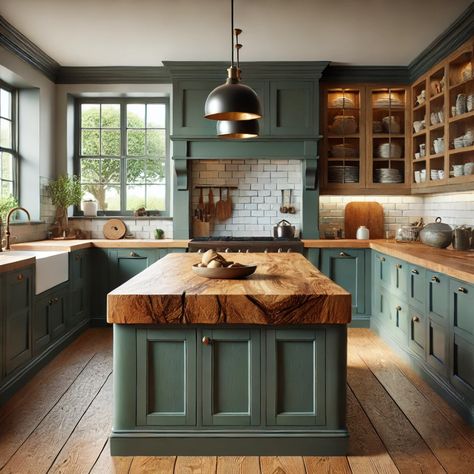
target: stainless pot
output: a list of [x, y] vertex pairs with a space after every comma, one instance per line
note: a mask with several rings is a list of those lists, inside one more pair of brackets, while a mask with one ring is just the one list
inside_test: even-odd
[[435, 223], [428, 224], [421, 230], [420, 234], [420, 238], [421, 242], [427, 245], [439, 248], [444, 248], [448, 247], [451, 243], [452, 239], [452, 228], [447, 224], [443, 224], [440, 217], [436, 217]]
[[295, 234], [295, 226], [291, 225], [291, 223], [286, 220], [282, 219], [276, 226], [273, 227], [273, 233], [274, 237], [279, 238], [293, 238]]

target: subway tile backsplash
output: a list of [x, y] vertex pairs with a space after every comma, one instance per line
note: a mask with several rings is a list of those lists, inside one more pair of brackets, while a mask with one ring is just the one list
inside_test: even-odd
[[[297, 227], [299, 232], [301, 213], [302, 176], [301, 167], [301, 162], [297, 160], [197, 160], [192, 162], [192, 198], [191, 209], [193, 214], [198, 205], [200, 190], [195, 188], [196, 185], [233, 186], [239, 188], [231, 191], [233, 206], [233, 212], [230, 218], [222, 222], [215, 220], [211, 228], [211, 234], [217, 236], [272, 236], [273, 226], [282, 219], [286, 219]], [[280, 214], [281, 196], [281, 189], [287, 190], [292, 189], [293, 195], [293, 204], [297, 210], [295, 214]], [[215, 203], [219, 198], [219, 189], [213, 189]], [[204, 189], [204, 196], [207, 202], [208, 189]], [[289, 192], [285, 193], [288, 201]]]

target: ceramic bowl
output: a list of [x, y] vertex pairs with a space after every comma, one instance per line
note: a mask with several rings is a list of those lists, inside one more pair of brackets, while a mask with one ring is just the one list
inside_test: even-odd
[[468, 162], [470, 163], [465, 163], [463, 168], [464, 174], [465, 175], [473, 175], [474, 173], [474, 162]]

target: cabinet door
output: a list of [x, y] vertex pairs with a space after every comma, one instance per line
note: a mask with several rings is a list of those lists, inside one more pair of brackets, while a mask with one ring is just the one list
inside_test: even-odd
[[453, 316], [453, 325], [455, 333], [457, 333], [468, 339], [474, 338], [474, 285], [470, 285], [454, 279], [450, 283], [450, 295], [451, 312]]
[[474, 344], [469, 340], [463, 337], [455, 332], [453, 336], [453, 354], [451, 378], [451, 382], [458, 390], [464, 393], [472, 399], [474, 396]]
[[391, 283], [392, 273], [390, 268], [390, 264], [391, 258], [378, 252], [374, 252], [374, 264], [373, 269], [375, 282], [382, 285], [386, 288], [390, 288]]
[[204, 426], [234, 425], [248, 426], [260, 424], [260, 331], [256, 329], [203, 329], [201, 342], [202, 364], [202, 422]]
[[425, 316], [411, 308], [409, 310], [409, 345], [410, 349], [424, 359], [425, 359], [426, 333], [426, 323]]
[[63, 335], [66, 331], [68, 308], [68, 289], [66, 288], [56, 292], [52, 295], [49, 315], [50, 317], [51, 337], [53, 341]]
[[122, 250], [109, 250], [110, 268], [110, 273], [112, 284], [112, 288], [116, 288], [130, 279], [145, 269], [157, 260], [157, 250], [132, 249], [126, 249]]
[[196, 425], [196, 331], [192, 329], [183, 329], [178, 330], [164, 329], [137, 329], [137, 424], [142, 425]]
[[33, 289], [33, 268], [28, 268], [8, 273], [6, 279], [6, 306], [5, 329], [5, 371], [7, 375], [31, 359], [32, 355], [31, 339], [31, 324]]
[[394, 296], [388, 296], [388, 316], [390, 324], [390, 331], [393, 337], [401, 344], [407, 345], [409, 309], [405, 301], [400, 300]]
[[318, 109], [314, 92], [314, 81], [272, 81], [270, 85], [270, 116], [271, 120], [270, 131], [271, 135], [302, 136], [310, 136], [316, 134], [314, 111]]
[[354, 314], [365, 314], [366, 309], [365, 292], [365, 251], [360, 249], [346, 249], [334, 250], [322, 249], [321, 271], [325, 274], [332, 280], [352, 294], [352, 308]]
[[437, 321], [442, 324], [448, 324], [449, 314], [449, 278], [445, 275], [428, 271], [426, 272], [427, 292], [427, 308], [429, 317]]
[[[106, 249], [96, 248], [89, 249], [90, 255], [90, 265], [91, 269], [90, 274], [90, 316], [92, 321], [96, 321], [100, 324], [104, 324], [106, 319], [106, 295], [111, 289], [111, 285], [109, 271], [109, 266], [108, 253]], [[85, 304], [81, 294], [77, 295], [71, 294], [71, 315], [78, 314], [80, 319], [82, 312], [81, 308]]]
[[415, 308], [423, 314], [425, 314], [426, 291], [425, 284], [426, 271], [424, 268], [416, 266], [417, 265], [407, 264], [408, 268], [408, 300], [411, 307]]
[[439, 323], [437, 318], [435, 319], [428, 316], [427, 341], [427, 363], [441, 375], [446, 377], [448, 375], [449, 359], [449, 339], [447, 327]]
[[[68, 317], [68, 326], [73, 326], [89, 318], [90, 316], [90, 303], [91, 299], [90, 294], [91, 283], [90, 262], [91, 254], [88, 248], [84, 250], [75, 251], [70, 254], [70, 305]], [[96, 284], [96, 278], [94, 278], [94, 284]]]
[[269, 329], [267, 333], [266, 347], [267, 363], [266, 385], [267, 395], [267, 425], [317, 425], [325, 423], [325, 333], [324, 329], [305, 330], [289, 329]]
[[35, 300], [35, 314], [32, 323], [33, 351], [34, 355], [41, 353], [50, 344], [51, 340], [50, 318], [49, 316], [51, 303], [51, 297], [47, 294]]
[[390, 266], [390, 273], [391, 273], [389, 278], [390, 282], [390, 291], [396, 295], [402, 297], [406, 296], [408, 279], [407, 278], [407, 273], [408, 265], [407, 263], [397, 259], [391, 258], [389, 262]]

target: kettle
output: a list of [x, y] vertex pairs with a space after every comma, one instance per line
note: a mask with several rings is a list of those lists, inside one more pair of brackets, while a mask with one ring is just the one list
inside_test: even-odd
[[279, 222], [278, 222], [276, 226], [273, 227], [273, 236], [276, 238], [294, 238], [295, 232], [295, 226], [291, 225], [291, 223], [284, 219]]

